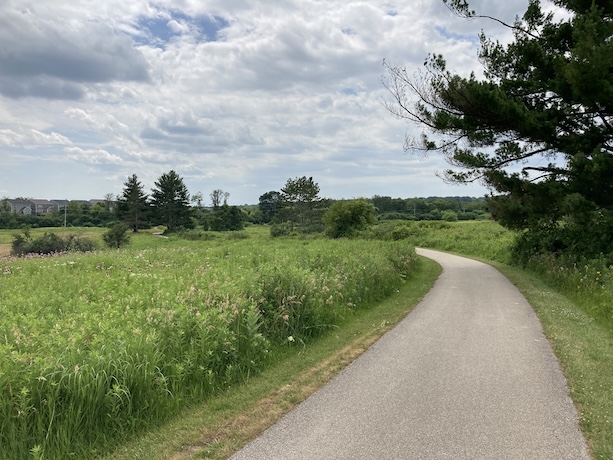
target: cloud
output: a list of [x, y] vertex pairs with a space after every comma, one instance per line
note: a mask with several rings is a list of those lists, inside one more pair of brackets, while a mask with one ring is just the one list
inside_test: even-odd
[[[429, 52], [444, 54], [450, 69], [463, 73], [478, 70], [476, 36], [480, 29], [489, 27], [487, 21], [465, 21], [452, 15], [442, 1], [402, 2], [395, 0], [352, 1], [184, 0], [45, 0], [6, 0], [0, 4], [0, 142], [14, 158], [43, 159], [47, 174], [35, 182], [15, 171], [0, 168], [0, 183], [13, 195], [46, 196], [45, 188], [58, 186], [52, 178], [54, 168], [85, 175], [80, 184], [91, 187], [91, 197], [120, 192], [126, 177], [136, 173], [149, 188], [161, 173], [174, 169], [185, 176], [190, 191], [224, 189], [239, 203], [256, 202], [260, 194], [280, 188], [289, 177], [308, 175], [321, 182], [323, 194], [329, 197], [387, 195], [434, 195], [449, 188], [433, 175], [447, 165], [436, 155], [423, 162], [402, 151], [404, 131], [418, 135], [420, 131], [393, 118], [380, 104], [386, 94], [380, 82], [383, 60], [418, 70]], [[510, 0], [501, 6], [479, 0], [474, 7], [511, 17], [522, 11], [524, 1]]]
[[0, 93], [13, 98], [30, 96], [51, 99], [81, 99], [89, 85], [117, 81], [149, 81], [147, 62], [128, 37], [119, 34], [99, 21], [82, 18], [77, 21], [66, 20], [60, 15], [54, 16], [45, 7], [41, 7], [40, 15], [37, 7], [18, 9], [10, 2], [0, 9], [0, 41], [3, 45], [0, 49]]

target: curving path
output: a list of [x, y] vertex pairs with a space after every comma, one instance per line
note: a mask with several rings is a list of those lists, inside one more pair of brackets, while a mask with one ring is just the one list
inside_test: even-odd
[[528, 303], [512, 284], [494, 268], [476, 261], [439, 252], [419, 249], [418, 253], [435, 260], [445, 268], [433, 289], [407, 317], [325, 387], [304, 402], [261, 436], [234, 455], [232, 459], [266, 460], [319, 459], [501, 459], [575, 460], [590, 458], [585, 442], [578, 428], [576, 411], [568, 395], [565, 379], [548, 343], [542, 333], [540, 323]]

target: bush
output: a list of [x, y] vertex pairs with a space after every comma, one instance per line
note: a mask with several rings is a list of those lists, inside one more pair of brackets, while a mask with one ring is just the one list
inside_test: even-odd
[[292, 233], [290, 224], [286, 222], [282, 223], [276, 224], [271, 225], [270, 230], [271, 237], [275, 238], [276, 237], [284, 236], [288, 236]]
[[116, 223], [106, 232], [102, 236], [103, 240], [109, 248], [119, 248], [129, 243], [130, 239], [127, 233], [129, 229], [127, 225], [123, 223]]
[[69, 251], [78, 252], [87, 252], [95, 250], [96, 246], [95, 242], [88, 238], [72, 235], [63, 238], [52, 232], [47, 232], [37, 238], [32, 238], [28, 228], [21, 234], [15, 234], [14, 239], [12, 243], [11, 254], [17, 256], [28, 254], [49, 254]]
[[331, 206], [325, 214], [323, 218], [326, 234], [332, 238], [349, 237], [354, 236], [357, 232], [366, 228], [376, 222], [376, 211], [374, 205], [364, 198], [346, 201], [338, 201]]

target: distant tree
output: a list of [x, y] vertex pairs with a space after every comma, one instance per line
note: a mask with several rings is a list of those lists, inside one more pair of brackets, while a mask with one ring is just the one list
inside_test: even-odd
[[0, 228], [14, 228], [16, 221], [11, 209], [10, 203], [8, 202], [8, 198], [4, 197], [0, 202]]
[[190, 200], [192, 204], [194, 204], [201, 211], [204, 206], [203, 207], [203, 202], [204, 198], [202, 192], [196, 192], [198, 193], [192, 195]]
[[218, 210], [213, 212], [213, 217], [210, 222], [210, 229], [214, 231], [233, 231], [242, 230], [244, 227], [244, 215], [240, 208], [236, 206], [228, 206], [227, 204], [223, 204]]
[[321, 200], [319, 196], [320, 189], [317, 183], [314, 182], [312, 177], [303, 176], [295, 179], [289, 179], [281, 190], [282, 198], [284, 203], [290, 212], [289, 215], [291, 222], [298, 221], [303, 232], [305, 231], [307, 222], [309, 221], [313, 210], [318, 202]]
[[270, 223], [274, 217], [281, 207], [282, 205], [282, 194], [277, 191], [269, 191], [259, 197], [259, 208], [262, 213], [262, 218], [264, 223]]
[[458, 221], [458, 215], [455, 211], [447, 209], [447, 210], [442, 211], [441, 216], [442, 220], [449, 222], [453, 222]]
[[104, 201], [103, 205], [108, 212], [112, 212], [114, 208], [115, 202], [115, 195], [112, 193], [108, 193], [104, 195]]
[[361, 199], [337, 201], [327, 210], [323, 217], [327, 235], [333, 238], [349, 237], [375, 223], [377, 219], [375, 207], [372, 203], [365, 199]]
[[72, 200], [68, 202], [66, 211], [68, 224], [74, 226], [82, 226], [85, 222], [89, 222], [87, 216], [88, 212], [87, 206], [83, 202], [76, 200]]
[[127, 225], [123, 223], [117, 223], [111, 227], [108, 231], [103, 234], [102, 237], [106, 245], [111, 248], [119, 248], [129, 243], [130, 238], [127, 234], [128, 229], [129, 229]]
[[148, 196], [144, 191], [144, 187], [139, 181], [136, 175], [131, 175], [124, 184], [124, 189], [122, 195], [117, 197], [117, 201], [115, 211], [118, 218], [130, 226], [133, 232], [138, 232], [139, 228], [149, 219], [150, 207], [148, 203]]
[[181, 177], [173, 170], [168, 173], [163, 174], [155, 183], [155, 188], [152, 189], [151, 202], [154, 215], [156, 222], [167, 227], [167, 231], [171, 232], [176, 230], [181, 227], [186, 227], [188, 228], [192, 226], [189, 193]]
[[215, 189], [210, 195], [212, 206], [215, 211], [219, 209], [222, 204], [226, 205], [230, 194], [220, 189]]

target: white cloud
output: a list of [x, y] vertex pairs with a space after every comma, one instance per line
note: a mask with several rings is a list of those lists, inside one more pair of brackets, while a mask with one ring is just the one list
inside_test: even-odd
[[[433, 174], [446, 166], [437, 156], [422, 162], [402, 152], [405, 126], [384, 110], [380, 101], [386, 94], [380, 83], [383, 59], [417, 69], [430, 51], [447, 55], [450, 68], [465, 73], [477, 68], [475, 36], [488, 22], [465, 21], [452, 15], [439, 0], [401, 1], [289, 0], [274, 2], [260, 0], [154, 1], [94, 0], [10, 0], [0, 5], [0, 127], [0, 144], [16, 157], [34, 159], [39, 154], [49, 174], [34, 180], [20, 168], [0, 169], [0, 181], [9, 194], [45, 197], [55, 195], [54, 167], [87, 175], [73, 192], [63, 187], [61, 193], [78, 199], [120, 192], [127, 176], [136, 173], [149, 189], [160, 174], [173, 169], [184, 176], [191, 192], [221, 188], [231, 193], [232, 203], [257, 202], [260, 194], [281, 188], [289, 177], [312, 175], [322, 186], [322, 194], [332, 197], [385, 195], [408, 196], [455, 194]], [[511, 20], [525, 8], [525, 1], [514, 0], [498, 5], [479, 0], [474, 6]], [[457, 194], [483, 194], [484, 189], [455, 187]]]

